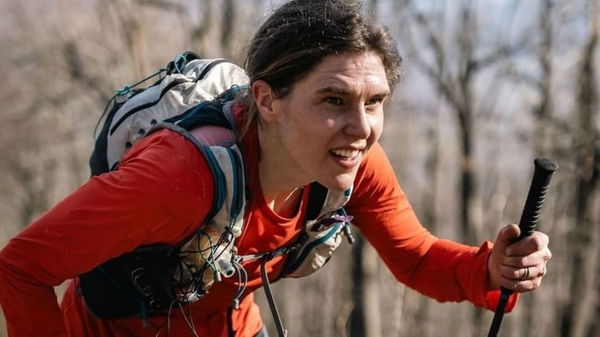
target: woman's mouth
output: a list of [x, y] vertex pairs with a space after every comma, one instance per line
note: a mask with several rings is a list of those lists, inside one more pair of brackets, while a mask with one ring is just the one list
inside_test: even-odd
[[359, 154], [360, 156], [361, 151], [356, 149], [335, 149], [329, 151], [332, 156], [337, 163], [345, 168], [351, 168], [355, 166], [358, 162]]

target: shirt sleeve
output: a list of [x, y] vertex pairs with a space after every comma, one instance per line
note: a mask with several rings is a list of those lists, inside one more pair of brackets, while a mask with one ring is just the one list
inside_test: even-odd
[[[397, 181], [393, 169], [380, 145], [376, 144], [367, 156], [358, 172], [352, 196], [347, 206], [347, 210], [354, 218], [353, 222], [376, 250], [397, 280], [418, 291], [441, 302], [467, 300], [478, 306], [494, 310], [500, 295], [500, 291], [487, 288], [487, 261], [493, 245], [489, 242], [483, 243], [481, 247], [471, 247], [447, 240], [437, 238], [421, 225]], [[518, 296], [516, 294], [511, 296], [507, 305], [507, 311], [513, 310]]]
[[213, 181], [206, 162], [195, 147], [181, 136], [164, 129], [137, 143], [125, 156], [119, 169], [91, 179], [27, 227], [7, 244], [0, 254], [0, 302], [6, 318], [9, 336], [66, 336], [64, 324], [53, 288], [64, 281], [86, 272], [103, 262], [143, 245], [155, 243], [176, 243], [194, 231], [208, 213], [213, 198]]

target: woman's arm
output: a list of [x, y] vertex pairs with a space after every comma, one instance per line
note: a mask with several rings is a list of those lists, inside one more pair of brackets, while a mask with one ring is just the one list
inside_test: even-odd
[[[422, 227], [397, 181], [393, 170], [385, 154], [380, 146], [376, 145], [368, 155], [357, 176], [354, 192], [348, 206], [348, 212], [354, 216], [354, 222], [377, 251], [397, 279], [408, 286], [428, 296], [441, 301], [459, 301], [468, 300], [479, 306], [494, 309], [499, 296], [499, 291], [491, 289], [488, 280], [487, 263], [492, 247], [491, 243], [486, 242], [480, 247], [471, 247], [447, 240], [440, 240]], [[516, 302], [516, 296], [512, 296], [508, 306], [511, 310]]]
[[126, 156], [119, 170], [93, 178], [30, 225], [8, 243], [0, 254], [0, 300], [6, 319], [10, 336], [66, 336], [65, 328], [53, 288], [64, 281], [88, 271], [106, 260], [116, 257], [141, 245], [155, 243], [176, 243], [194, 231], [210, 209], [213, 191], [213, 182], [205, 162], [193, 145], [178, 135], [167, 131], [162, 131], [136, 144]]

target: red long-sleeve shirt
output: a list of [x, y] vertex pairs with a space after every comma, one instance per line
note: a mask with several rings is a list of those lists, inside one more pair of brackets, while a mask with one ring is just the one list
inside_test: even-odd
[[[77, 276], [108, 260], [142, 245], [157, 243], [176, 244], [195, 231], [210, 209], [213, 191], [213, 182], [206, 163], [195, 147], [181, 136], [164, 129], [142, 140], [128, 152], [118, 170], [93, 178], [34, 222], [9, 242], [0, 254], [0, 300], [8, 325], [9, 336], [53, 336], [136, 337], [165, 336], [167, 332], [167, 317], [150, 317], [145, 327], [140, 318], [98, 320], [90, 314], [77, 291]], [[392, 168], [380, 146], [376, 144], [361, 165], [347, 209], [354, 218], [353, 222], [369, 241], [398, 280], [427, 295], [441, 301], [472, 301], [475, 305], [494, 309], [500, 292], [486, 289], [487, 260], [492, 246], [487, 242], [478, 248], [438, 239], [421, 226], [398, 183]], [[237, 289], [236, 277], [214, 285], [205, 297], [191, 306], [191, 315], [199, 336], [254, 336], [262, 326], [259, 309], [254, 303], [251, 292], [261, 286], [259, 261], [249, 261], [244, 266], [248, 274], [247, 290], [238, 310], [228, 310]], [[249, 183], [252, 195], [246, 215], [245, 229], [238, 242], [239, 253], [243, 255], [269, 251], [293, 242], [303, 224], [307, 193], [306, 188], [298, 213], [292, 218], [283, 218], [268, 208], [261, 193], [257, 171], [258, 145], [255, 135], [246, 138], [244, 149]], [[173, 310], [170, 317], [170, 336], [182, 336], [189, 334], [184, 312]], [[59, 308], [53, 288], [68, 279], [75, 279], [66, 292]], [[279, 257], [268, 262], [267, 270], [272, 280], [281, 270], [284, 260]], [[511, 310], [517, 299], [513, 295], [508, 306]]]

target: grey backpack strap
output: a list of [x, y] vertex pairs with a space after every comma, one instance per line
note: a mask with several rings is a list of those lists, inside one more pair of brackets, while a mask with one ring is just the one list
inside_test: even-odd
[[193, 302], [201, 298], [215, 282], [219, 282], [222, 277], [231, 277], [239, 267], [236, 260], [234, 241], [241, 235], [243, 228], [245, 205], [245, 178], [241, 152], [236, 144], [227, 147], [203, 144], [189, 131], [177, 125], [167, 122], [158, 124], [152, 131], [165, 128], [178, 133], [193, 143], [205, 159], [212, 173], [214, 184], [214, 199], [211, 210], [207, 216], [207, 220], [197, 232], [183, 244], [179, 255], [183, 263], [175, 273], [176, 283], [181, 285], [180, 292], [175, 291], [177, 299], [184, 302]]
[[355, 242], [350, 229], [350, 222], [353, 218], [347, 215], [343, 207], [351, 196], [352, 188], [342, 192], [333, 192], [316, 182], [311, 184], [305, 227], [294, 248], [290, 251], [283, 276], [290, 277], [303, 277], [311, 274], [325, 265], [342, 242], [342, 234], [346, 236], [350, 243]]
[[224, 105], [222, 110], [225, 117], [228, 121], [231, 126], [232, 130], [234, 133], [237, 139], [242, 139], [241, 134], [238, 129], [237, 127], [237, 123], [235, 121], [231, 111], [231, 108], [233, 104], [233, 101], [229, 101], [224, 104]]
[[163, 122], [156, 125], [150, 132], [165, 128], [180, 134], [194, 144], [199, 151], [203, 154], [212, 172], [215, 189], [213, 207], [207, 218], [212, 218], [214, 222], [221, 224], [227, 223], [234, 237], [238, 237], [241, 233], [243, 226], [245, 195], [245, 178], [241, 153], [236, 144], [229, 147], [204, 145], [187, 130], [177, 125], [170, 123]]

